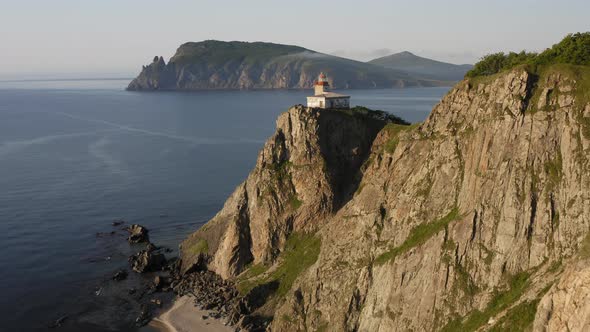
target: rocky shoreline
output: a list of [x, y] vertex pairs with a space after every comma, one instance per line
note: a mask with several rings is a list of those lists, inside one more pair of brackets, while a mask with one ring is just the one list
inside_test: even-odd
[[[167, 260], [161, 251], [166, 249], [159, 248], [148, 240], [148, 232], [145, 227], [138, 225], [132, 225], [129, 229], [130, 233], [129, 242], [138, 241], [138, 233], [145, 234], [144, 240], [147, 244], [145, 249], [128, 258], [133, 270], [138, 273], [161, 271], [165, 273], [156, 276], [149, 288], [142, 290], [150, 294], [161, 292], [173, 292], [177, 299], [189, 294], [193, 299], [193, 305], [200, 310], [205, 310], [211, 312], [206, 318], [211, 319], [217, 319], [227, 326], [234, 326], [236, 331], [265, 331], [271, 319], [250, 314], [262, 304], [257, 299], [261, 292], [251, 292], [246, 296], [241, 295], [232, 281], [222, 279], [219, 275], [205, 269], [185, 273], [181, 273], [179, 260], [175, 258]], [[153, 303], [159, 308], [163, 303], [151, 300], [148, 305], [144, 305], [140, 314], [136, 320], [137, 326], [143, 326], [149, 323], [154, 316]]]
[[[245, 312], [244, 307], [240, 301], [239, 293], [231, 282], [225, 281], [211, 271], [197, 271], [183, 275], [180, 271], [180, 264], [176, 257], [167, 259], [164, 254], [168, 249], [159, 247], [149, 241], [149, 230], [143, 226], [135, 224], [125, 228], [129, 233], [128, 242], [131, 244], [146, 243], [146, 247], [128, 258], [131, 270], [137, 273], [158, 272], [151, 284], [140, 291], [144, 294], [153, 294], [159, 292], [174, 293], [178, 299], [188, 294], [194, 298], [193, 302], [194, 306], [201, 310], [207, 310], [212, 312], [207, 318], [222, 320], [224, 325], [234, 325], [241, 322]], [[155, 309], [161, 308], [163, 302], [158, 299], [152, 299], [148, 302], [142, 304], [140, 313], [135, 322], [138, 327], [147, 325], [154, 317]], [[120, 270], [113, 275], [113, 280], [119, 280], [127, 275], [126, 270]]]

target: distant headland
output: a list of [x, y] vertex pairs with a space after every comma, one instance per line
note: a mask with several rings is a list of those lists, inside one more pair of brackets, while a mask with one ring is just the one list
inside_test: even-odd
[[[181, 45], [174, 56], [167, 62], [160, 56], [154, 57], [152, 63], [143, 67], [141, 72], [128, 86], [127, 90], [183, 90], [234, 89], [305, 89], [313, 87], [317, 73], [324, 72], [331, 78], [330, 85], [335, 88], [342, 89], [396, 88], [415, 87], [449, 86], [461, 78], [472, 67], [448, 64], [415, 56], [408, 57], [409, 52], [403, 52], [406, 56], [401, 57], [394, 55], [387, 59], [381, 58], [366, 63], [321, 53], [297, 46], [260, 42], [229, 42], [209, 40], [200, 42], [189, 42]], [[427, 69], [420, 72], [418, 67]]]

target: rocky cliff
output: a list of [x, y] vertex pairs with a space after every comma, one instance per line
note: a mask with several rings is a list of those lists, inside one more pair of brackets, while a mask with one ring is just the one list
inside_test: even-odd
[[260, 302], [250, 308], [252, 313], [272, 318], [271, 331], [315, 330], [326, 331], [388, 331], [563, 330], [584, 330], [589, 324], [588, 290], [590, 286], [588, 230], [590, 226], [588, 155], [590, 147], [590, 69], [581, 66], [553, 65], [533, 72], [521, 67], [491, 76], [466, 79], [454, 87], [438, 104], [424, 123], [411, 126], [389, 123], [367, 114], [309, 109], [297, 105], [279, 117], [276, 131], [261, 151], [255, 168], [212, 220], [182, 243], [182, 265], [185, 272], [207, 268], [234, 282], [243, 294], [256, 292]]
[[399, 88], [409, 86], [435, 86], [448, 84], [444, 82], [430, 79], [421, 79], [402, 71], [324, 54], [296, 46], [267, 43], [225, 42], [211, 40], [200, 42], [191, 42], [181, 45], [167, 64], [162, 57], [155, 57], [152, 63], [143, 67], [141, 73], [128, 85], [128, 90], [191, 90], [214, 89], [292, 89], [311, 88], [320, 71], [328, 73], [331, 86], [335, 88]]

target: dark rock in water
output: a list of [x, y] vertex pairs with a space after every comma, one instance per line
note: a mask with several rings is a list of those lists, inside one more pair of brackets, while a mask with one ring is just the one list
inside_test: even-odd
[[66, 315], [59, 318], [55, 321], [51, 323], [48, 327], [50, 328], [54, 328], [61, 327], [65, 321], [68, 317], [67, 315]]
[[130, 243], [134, 243], [149, 242], [149, 230], [143, 226], [136, 224], [134, 224], [127, 228], [127, 230], [130, 234], [128, 238], [128, 242]]
[[115, 273], [112, 279], [116, 281], [121, 281], [127, 278], [128, 274], [126, 270], [119, 270], [119, 271]]
[[159, 275], [155, 277], [153, 282], [152, 284], [152, 288], [156, 290], [161, 290], [165, 288], [170, 284], [170, 280], [167, 278], [163, 276], [159, 276]]
[[112, 222], [112, 226], [114, 226], [114, 227], [122, 225], [122, 224], [126, 222], [123, 220], [116, 220]]
[[161, 271], [166, 264], [166, 259], [164, 255], [153, 250], [149, 250], [145, 249], [147, 250], [142, 250], [129, 258], [129, 262], [130, 262], [133, 270], [139, 273], [149, 272], [154, 271]]
[[148, 324], [151, 319], [152, 315], [147, 305], [143, 304], [141, 307], [140, 315], [136, 318], [135, 322], [138, 327], [144, 326]]
[[135, 288], [131, 288], [128, 290], [128, 294], [131, 295], [135, 294], [137, 290]]

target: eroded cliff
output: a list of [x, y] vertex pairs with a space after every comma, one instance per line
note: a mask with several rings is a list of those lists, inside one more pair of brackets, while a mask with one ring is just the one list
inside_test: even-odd
[[[489, 77], [464, 80], [452, 89], [435, 108], [424, 123], [412, 126], [393, 124], [359, 114], [294, 107], [279, 117], [276, 134], [267, 142], [247, 180], [235, 190], [219, 214], [182, 244], [183, 271], [205, 267], [236, 283], [243, 293], [265, 289], [263, 303], [252, 309], [274, 318], [270, 329], [278, 331], [306, 330], [339, 331], [398, 331], [526, 329], [544, 330], [562, 326], [587, 327], [585, 299], [589, 294], [577, 294], [577, 304], [568, 300], [575, 289], [569, 279], [588, 288], [587, 265], [579, 252], [587, 241], [590, 215], [588, 161], [590, 142], [590, 72], [585, 66], [553, 65], [532, 73], [521, 67]], [[572, 308], [585, 315], [571, 315]]]

